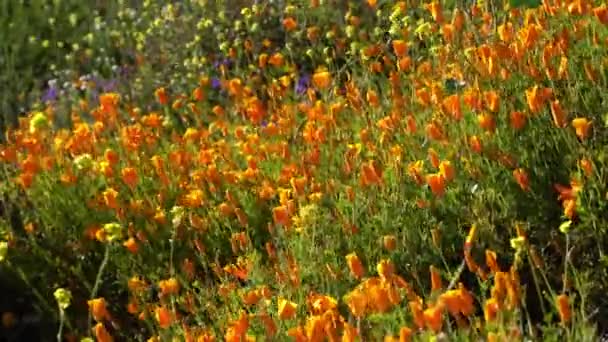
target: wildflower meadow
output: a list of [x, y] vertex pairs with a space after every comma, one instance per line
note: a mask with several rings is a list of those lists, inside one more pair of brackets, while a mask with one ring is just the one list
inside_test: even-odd
[[608, 20], [608, 4], [601, 0], [270, 0], [266, 1], [222, 0], [5, 0], [0, 7], [0, 341], [185, 341], [189, 342], [312, 341], [598, 341], [608, 334]]

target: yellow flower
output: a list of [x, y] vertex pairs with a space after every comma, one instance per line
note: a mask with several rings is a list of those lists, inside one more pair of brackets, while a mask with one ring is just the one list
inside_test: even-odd
[[103, 231], [105, 232], [107, 240], [111, 242], [120, 239], [122, 236], [122, 227], [119, 223], [113, 222], [115, 223], [109, 223], [104, 225], [103, 227]]
[[30, 122], [30, 133], [34, 133], [40, 130], [48, 127], [49, 123], [49, 122], [46, 116], [43, 112], [35, 112]]
[[8, 253], [8, 243], [5, 241], [0, 241], [0, 262], [3, 262], [5, 259]]
[[66, 309], [70, 306], [71, 302], [72, 296], [70, 291], [63, 288], [59, 288], [54, 292], [54, 296], [61, 310], [65, 310]]

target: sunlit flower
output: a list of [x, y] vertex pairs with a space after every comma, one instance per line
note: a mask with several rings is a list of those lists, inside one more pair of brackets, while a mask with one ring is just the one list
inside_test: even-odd
[[590, 121], [586, 118], [576, 118], [572, 120], [572, 125], [574, 128], [577, 136], [582, 140], [586, 139], [589, 135], [592, 122]]

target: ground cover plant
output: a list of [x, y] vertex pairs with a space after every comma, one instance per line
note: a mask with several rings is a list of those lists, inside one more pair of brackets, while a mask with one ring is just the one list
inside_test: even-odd
[[[596, 341], [606, 332], [607, 300], [608, 197], [606, 152], [608, 116], [608, 6], [601, 1], [580, 0], [508, 1], [233, 1], [120, 1], [103, 4], [64, 0], [4, 3], [11, 17], [44, 17], [43, 8], [57, 14], [28, 30], [25, 20], [4, 19], [1, 24], [26, 38], [2, 44], [4, 79], [20, 81], [2, 93], [5, 131], [0, 149], [0, 275], [4, 285], [24, 288], [32, 310], [38, 312], [44, 340], [151, 341], [272, 341], [549, 340]], [[1, 303], [3, 336], [11, 336], [26, 320], [25, 315]]]

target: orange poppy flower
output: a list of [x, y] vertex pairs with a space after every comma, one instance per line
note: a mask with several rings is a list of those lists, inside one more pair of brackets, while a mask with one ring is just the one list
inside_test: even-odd
[[424, 312], [422, 309], [422, 305], [421, 301], [417, 300], [414, 300], [409, 302], [409, 307], [412, 312], [413, 319], [415, 324], [419, 329], [423, 329], [425, 326], [425, 321], [426, 321], [425, 317]]
[[490, 269], [493, 273], [500, 272], [500, 269], [497, 262], [497, 257], [496, 253], [490, 250], [486, 250], [485, 253], [486, 260], [486, 264]]
[[472, 150], [477, 153], [481, 153], [482, 151], [482, 146], [480, 138], [477, 136], [471, 136], [469, 139], [469, 145], [471, 149]]
[[453, 94], [443, 99], [442, 103], [442, 107], [445, 113], [446, 113], [452, 118], [456, 120], [461, 120], [463, 116], [459, 95]]
[[103, 323], [100, 322], [96, 324], [94, 328], [93, 328], [96, 339], [99, 342], [113, 342], [114, 340], [103, 324]]
[[163, 87], [161, 87], [155, 90], [155, 96], [156, 96], [159, 103], [159, 104], [164, 105], [166, 105], [168, 102], [168, 96], [165, 88]]
[[313, 85], [319, 89], [325, 89], [329, 87], [331, 83], [332, 79], [331, 78], [331, 74], [328, 70], [321, 69], [316, 72], [313, 75], [312, 79]]
[[441, 331], [443, 322], [442, 315], [442, 309], [438, 306], [434, 306], [424, 310], [423, 314], [425, 323], [426, 326], [434, 332], [437, 333]]
[[439, 172], [442, 177], [444, 177], [447, 182], [449, 182], [453, 180], [455, 176], [455, 170], [453, 166], [450, 161], [442, 161], [439, 165]]
[[382, 183], [382, 172], [373, 160], [363, 164], [361, 168], [361, 180], [363, 185], [380, 184]]
[[399, 59], [397, 63], [397, 64], [399, 71], [406, 72], [410, 70], [412, 63], [411, 57], [407, 56], [405, 56], [400, 58]]
[[280, 53], [276, 53], [269, 57], [268, 63], [272, 65], [272, 66], [279, 67], [283, 65], [285, 60], [283, 55]]
[[388, 251], [392, 251], [396, 249], [396, 247], [397, 241], [395, 235], [384, 235], [382, 239], [384, 248]]
[[572, 125], [574, 128], [577, 136], [582, 140], [586, 139], [589, 135], [592, 122], [593, 121], [590, 121], [586, 118], [576, 118], [572, 120]]
[[539, 92], [539, 88], [538, 86], [534, 86], [534, 87], [525, 91], [526, 98], [530, 111], [534, 114], [538, 113], [541, 109], [542, 102], [542, 98]]
[[280, 319], [283, 320], [292, 319], [296, 314], [297, 304], [291, 301], [287, 300], [283, 298], [279, 298], [278, 301], [278, 314]]
[[605, 4], [602, 5], [597, 7], [593, 9], [593, 13], [596, 18], [604, 25], [608, 25], [608, 6]]
[[487, 113], [482, 113], [477, 116], [478, 122], [481, 128], [487, 131], [488, 132], [492, 133], [495, 131], [496, 127], [496, 123], [494, 118], [491, 114]]
[[490, 298], [485, 301], [484, 306], [484, 318], [486, 322], [489, 322], [495, 320], [497, 315], [500, 310], [500, 308], [499, 304], [495, 298]]
[[583, 159], [579, 161], [579, 167], [584, 170], [586, 176], [589, 177], [593, 174], [593, 165], [590, 159]]
[[170, 279], [162, 280], [159, 283], [160, 293], [162, 296], [175, 295], [179, 293], [180, 287], [178, 280], [175, 278], [168, 278]]
[[428, 157], [431, 164], [434, 168], [438, 168], [440, 163], [440, 161], [437, 153], [433, 148], [429, 148], [428, 151]]
[[107, 319], [110, 319], [110, 315], [108, 311], [107, 312], [107, 307], [106, 302], [104, 298], [98, 298], [92, 299], [87, 301], [88, 306], [91, 314], [96, 321], [100, 322]]
[[437, 173], [433, 173], [426, 176], [426, 183], [430, 186], [431, 190], [435, 196], [440, 197], [442, 197], [445, 193], [445, 188], [446, 186], [445, 179], [441, 174]]
[[132, 167], [127, 167], [122, 169], [121, 173], [123, 182], [128, 186], [133, 189], [137, 184], [138, 180], [138, 175], [136, 170]]
[[522, 129], [526, 124], [526, 116], [520, 111], [514, 111], [510, 113], [510, 124], [513, 129], [518, 130]]
[[442, 283], [441, 276], [437, 268], [435, 268], [432, 264], [430, 267], [431, 285], [432, 291], [437, 291], [441, 290], [443, 286]]
[[484, 95], [486, 106], [490, 111], [495, 113], [498, 112], [500, 105], [500, 99], [496, 91], [488, 91], [484, 92]]
[[560, 104], [559, 100], [556, 100], [551, 102], [550, 106], [553, 120], [555, 126], [561, 128], [565, 127], [567, 124], [566, 118], [567, 120], [566, 114], [562, 108]]
[[394, 52], [396, 56], [401, 57], [405, 56], [407, 54], [408, 50], [407, 42], [403, 40], [394, 40], [392, 43], [392, 47]]
[[444, 22], [443, 9], [440, 1], [434, 1], [428, 5], [427, 6], [427, 10], [431, 11], [431, 15], [435, 21], [435, 22], [440, 24]]
[[364, 274], [364, 268], [362, 263], [358, 256], [354, 252], [349, 254], [346, 257], [347, 264], [352, 276], [358, 279], [362, 278]]
[[444, 140], [445, 136], [442, 128], [437, 123], [433, 122], [426, 125], [426, 133], [429, 138], [435, 140]]
[[163, 306], [156, 308], [154, 314], [155, 312], [155, 317], [159, 325], [162, 329], [166, 329], [172, 325], [175, 319], [175, 315], [167, 308]]
[[529, 180], [527, 172], [523, 169], [522, 168], [518, 168], [513, 171], [513, 175], [516, 181], [521, 188], [521, 189], [525, 191], [529, 191], [530, 187]]
[[123, 246], [133, 254], [135, 254], [138, 252], [139, 248], [139, 246], [135, 238], [131, 237], [123, 243]]
[[292, 17], [288, 17], [284, 19], [283, 20], [283, 25], [288, 32], [291, 31], [295, 30], [297, 27], [297, 21]]
[[569, 299], [567, 295], [563, 294], [557, 296], [556, 300], [556, 304], [562, 325], [568, 323], [571, 319], [572, 314], [571, 309], [569, 303]]

